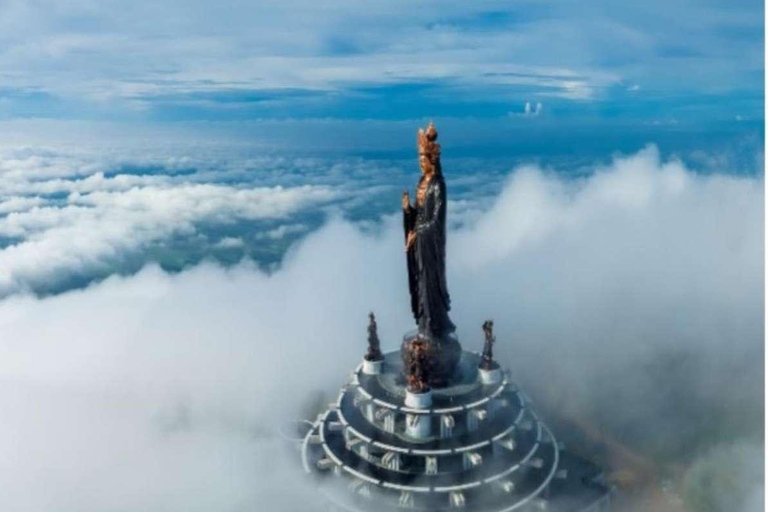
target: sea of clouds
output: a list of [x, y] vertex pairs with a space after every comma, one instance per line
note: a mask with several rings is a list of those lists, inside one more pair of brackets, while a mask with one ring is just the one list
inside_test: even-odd
[[[297, 455], [276, 434], [285, 422], [311, 414], [313, 403], [330, 400], [363, 354], [368, 310], [376, 312], [384, 348], [396, 349], [401, 333], [411, 328], [399, 216], [383, 215], [377, 223], [351, 221], [335, 200], [399, 193], [397, 188], [354, 189], [341, 166], [338, 182], [278, 184], [198, 179], [143, 173], [110, 177], [107, 163], [91, 169], [88, 157], [76, 165], [16, 149], [0, 161], [2, 180], [0, 274], [0, 479], [2, 509], [31, 511], [173, 511], [320, 510], [295, 464]], [[499, 356], [569, 448], [594, 456], [611, 474], [621, 473], [640, 482], [619, 504], [627, 510], [761, 511], [763, 500], [764, 202], [762, 177], [696, 173], [652, 148], [618, 158], [581, 178], [563, 178], [554, 170], [525, 165], [509, 173], [483, 207], [450, 202], [467, 220], [448, 233], [448, 279], [459, 337], [467, 349], [480, 349], [482, 320], [495, 319]], [[228, 267], [209, 259], [172, 274], [149, 262], [138, 273], [113, 273], [126, 253], [142, 253], [153, 241], [199, 233], [201, 225], [276, 217], [291, 219], [298, 211], [327, 208], [326, 222], [293, 244], [277, 267], [267, 271], [248, 259]], [[44, 296], [37, 295], [51, 280], [65, 282], [80, 271], [91, 285]]]
[[[156, 149], [143, 144], [129, 149], [25, 146], [0, 146], [0, 297], [26, 292], [49, 294], [83, 286], [115, 273], [132, 274], [148, 263], [159, 263], [167, 270], [179, 270], [208, 258], [228, 265], [246, 258], [268, 268], [277, 265], [290, 244], [321, 225], [329, 214], [375, 225], [382, 213], [392, 211], [403, 185], [412, 182], [412, 161], [376, 160], [347, 157], [291, 157], [244, 153], [241, 148], [210, 148]], [[482, 177], [455, 169], [452, 198], [454, 222], [477, 213], [477, 198], [495, 196], [504, 174], [496, 170]]]

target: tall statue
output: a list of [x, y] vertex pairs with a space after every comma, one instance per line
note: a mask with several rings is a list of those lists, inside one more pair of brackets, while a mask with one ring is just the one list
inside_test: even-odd
[[417, 336], [404, 340], [402, 351], [407, 377], [411, 377], [408, 368], [413, 368], [415, 353], [424, 354], [429, 367], [420, 373], [419, 378], [428, 382], [430, 386], [446, 386], [452, 375], [461, 354], [461, 348], [454, 334], [455, 326], [449, 317], [450, 298], [447, 286], [445, 266], [446, 250], [446, 188], [440, 161], [440, 146], [437, 142], [438, 134], [434, 124], [430, 123], [426, 130], [418, 129], [417, 140], [421, 176], [415, 191], [416, 200], [413, 204], [407, 190], [402, 195], [405, 243], [411, 307], [418, 329]]
[[430, 123], [426, 131], [419, 129], [417, 139], [421, 177], [416, 188], [416, 202], [412, 204], [407, 190], [403, 194], [402, 201], [408, 270], [412, 312], [418, 325], [419, 334], [437, 338], [455, 331], [455, 327], [448, 315], [450, 308], [450, 299], [446, 281], [445, 262], [446, 227], [446, 186], [441, 172], [440, 155], [440, 145], [436, 142], [438, 135], [434, 124]]

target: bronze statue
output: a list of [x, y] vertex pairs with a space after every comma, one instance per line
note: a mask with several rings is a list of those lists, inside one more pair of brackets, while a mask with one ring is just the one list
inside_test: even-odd
[[418, 325], [419, 333], [429, 338], [440, 338], [455, 331], [455, 327], [448, 315], [450, 308], [450, 299], [447, 287], [445, 268], [446, 220], [446, 186], [441, 172], [440, 153], [440, 145], [436, 142], [438, 135], [434, 125], [430, 123], [426, 131], [419, 129], [417, 138], [421, 176], [416, 189], [416, 202], [412, 205], [408, 192], [404, 192], [402, 198], [405, 238], [405, 249], [407, 257], [412, 312]]
[[421, 177], [416, 188], [416, 200], [413, 204], [407, 191], [402, 194], [402, 205], [409, 288], [412, 312], [418, 327], [417, 335], [404, 338], [401, 350], [406, 376], [410, 380], [420, 358], [414, 354], [423, 354], [427, 363], [426, 367], [419, 369], [419, 379], [426, 381], [431, 387], [441, 387], [449, 384], [461, 355], [461, 347], [454, 334], [455, 326], [449, 317], [450, 301], [446, 279], [445, 263], [446, 251], [446, 188], [440, 161], [441, 146], [437, 142], [438, 134], [434, 124], [430, 123], [426, 130], [418, 129], [417, 140]]
[[482, 327], [485, 337], [485, 341], [481, 361], [479, 365], [480, 368], [486, 370], [494, 370], [500, 366], [493, 359], [493, 345], [495, 342], [495, 337], [493, 333], [493, 320], [487, 320], [483, 323]]
[[364, 356], [367, 361], [379, 361], [383, 359], [383, 355], [380, 348], [380, 341], [377, 332], [377, 324], [375, 318], [374, 313], [370, 311], [369, 315], [368, 338], [368, 349], [366, 355]]

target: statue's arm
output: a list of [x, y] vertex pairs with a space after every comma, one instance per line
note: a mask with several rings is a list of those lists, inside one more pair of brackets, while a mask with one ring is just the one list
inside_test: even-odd
[[409, 203], [407, 208], [403, 208], [403, 218], [404, 234], [406, 238], [410, 232], [414, 230], [416, 218], [416, 212], [414, 208]]
[[444, 183], [440, 182], [433, 190], [433, 211], [429, 219], [416, 227], [416, 231], [417, 235], [421, 235], [431, 231], [435, 228], [440, 221], [441, 217], [441, 210], [445, 207], [444, 202], [444, 196], [445, 188]]

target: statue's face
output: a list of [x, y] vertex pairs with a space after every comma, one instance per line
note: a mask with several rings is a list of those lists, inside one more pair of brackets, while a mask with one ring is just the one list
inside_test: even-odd
[[427, 156], [423, 153], [419, 153], [419, 159], [420, 167], [423, 174], [428, 175], [434, 173], [434, 167]]

